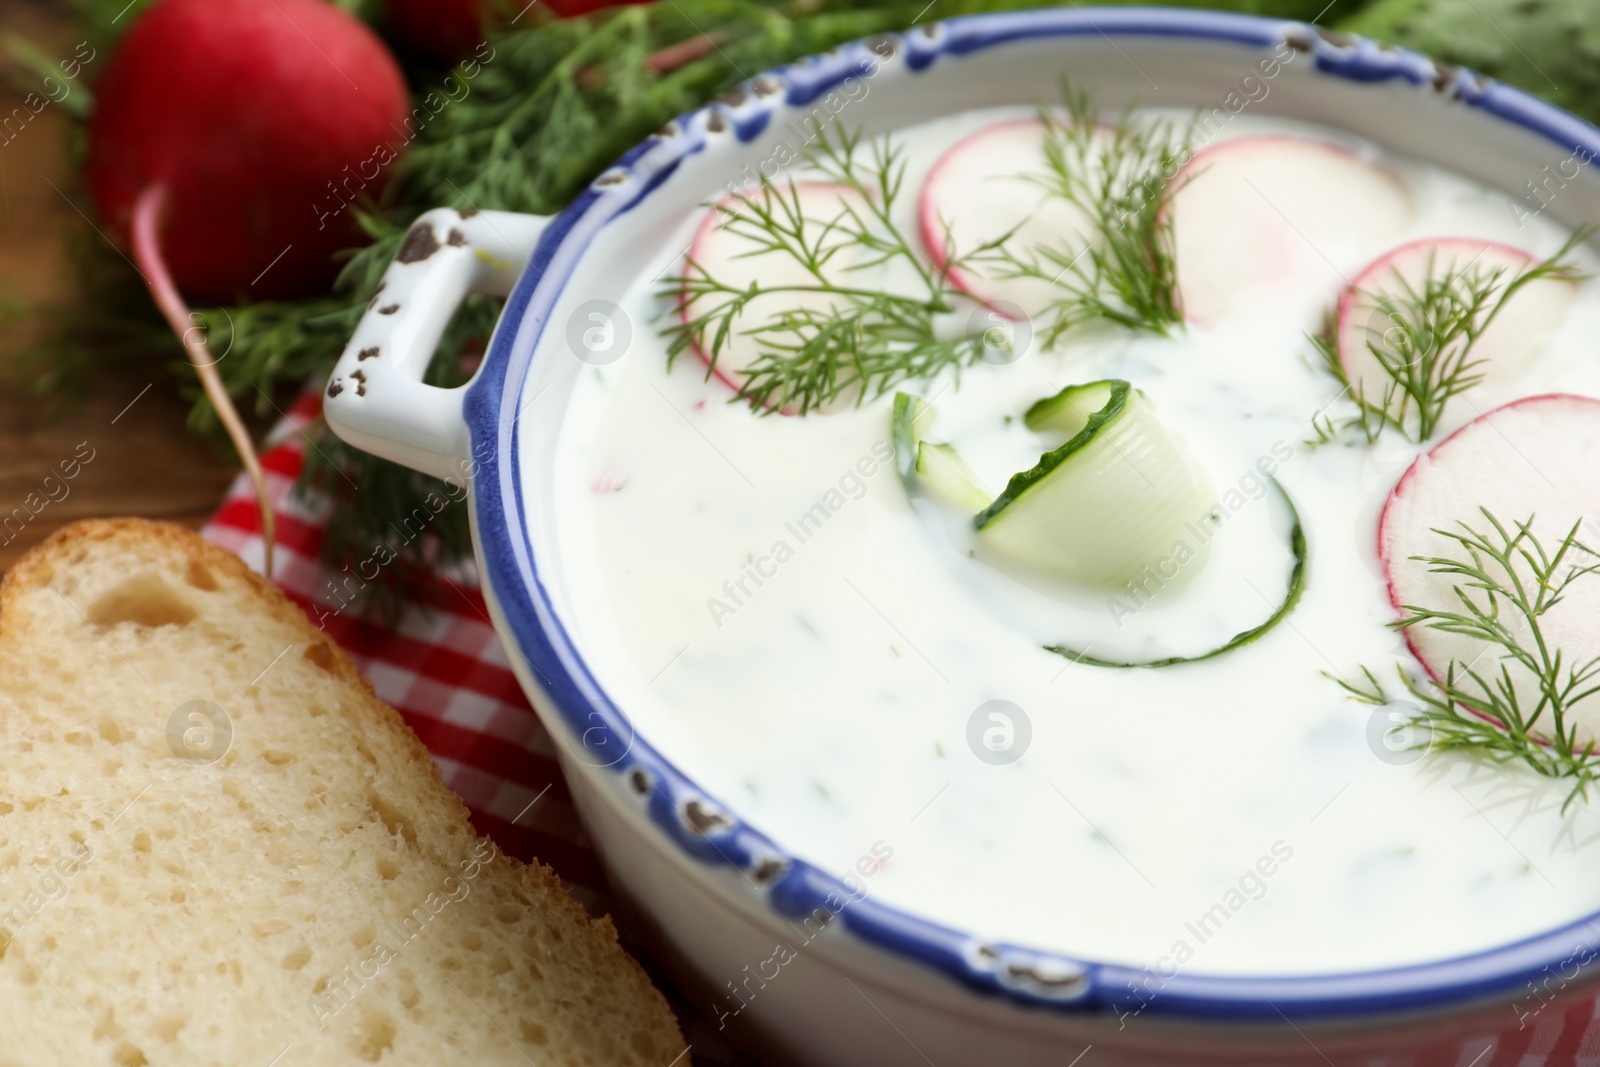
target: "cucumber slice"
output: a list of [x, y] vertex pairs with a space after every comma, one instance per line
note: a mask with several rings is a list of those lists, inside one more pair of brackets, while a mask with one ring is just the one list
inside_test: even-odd
[[891, 441], [895, 454], [897, 471], [908, 493], [916, 489], [915, 476], [918, 436], [914, 423], [930, 411], [929, 406], [917, 396], [898, 391], [894, 398], [891, 421]]
[[1117, 387], [1129, 384], [1118, 380], [1103, 380], [1085, 384], [1066, 387], [1054, 396], [1035, 402], [1025, 413], [1023, 419], [1028, 429], [1038, 432], [1055, 431], [1063, 434], [1070, 440], [1085, 429], [1091, 417], [1106, 407], [1119, 392]]
[[1013, 476], [1001, 495], [976, 516], [977, 541], [983, 548], [1007, 559], [1081, 585], [1117, 587], [1173, 556], [1175, 546], [1185, 546], [1176, 579], [1183, 581], [1198, 571], [1210, 549], [1205, 542], [1191, 552], [1186, 532], [1209, 521], [1217, 497], [1206, 472], [1162, 426], [1145, 396], [1123, 380], [1107, 380], [1069, 387], [1031, 407], [1024, 418], [1031, 429], [1059, 431], [1073, 435], [1062, 446], [1042, 456], [1037, 466]]
[[907, 393], [896, 393], [894, 400], [891, 423], [891, 438], [895, 451], [897, 468], [908, 493], [923, 492], [942, 502], [969, 514], [980, 511], [992, 501], [993, 495], [982, 488], [980, 480], [951, 444], [922, 441], [916, 422], [930, 422], [935, 410], [919, 398]]
[[1293, 560], [1283, 598], [1270, 615], [1262, 622], [1236, 634], [1226, 642], [1206, 651], [1190, 655], [1174, 655], [1151, 660], [1131, 660], [1096, 657], [1088, 654], [1093, 646], [1077, 649], [1064, 644], [1046, 645], [1046, 650], [1060, 654], [1077, 663], [1110, 668], [1161, 668], [1181, 664], [1198, 662], [1219, 656], [1254, 641], [1270, 630], [1293, 610], [1304, 590], [1307, 556], [1307, 544], [1299, 514], [1288, 494], [1275, 478], [1267, 477], [1266, 481], [1286, 508], [1291, 519], [1289, 542]]
[[951, 444], [931, 442], [919, 442], [915, 470], [920, 485], [931, 495], [952, 506], [969, 513], [979, 512], [989, 505], [994, 496], [983, 490], [977, 477]]

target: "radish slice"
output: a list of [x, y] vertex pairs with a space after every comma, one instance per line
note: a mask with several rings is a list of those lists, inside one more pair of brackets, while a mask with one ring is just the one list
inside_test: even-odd
[[[818, 279], [788, 253], [767, 250], [729, 225], [727, 212], [746, 211], [740, 198], [734, 195], [719, 202], [717, 210], [709, 211], [690, 247], [683, 278], [699, 278], [704, 273], [729, 286], [744, 288], [757, 281], [764, 289], [792, 285], [818, 285]], [[712, 353], [695, 343], [696, 354], [712, 368], [712, 373], [736, 392], [742, 389], [747, 370], [756, 363], [763, 348], [750, 332], [775, 321], [787, 312], [804, 309], [824, 312], [844, 306], [848, 300], [834, 293], [777, 292], [760, 295], [748, 302], [713, 364]], [[843, 217], [850, 205], [864, 221], [868, 217], [862, 196], [846, 185], [798, 182], [774, 190], [773, 196], [791, 204], [797, 202], [810, 240]], [[864, 252], [840, 231], [821, 238], [833, 252], [822, 271], [827, 285], [871, 288], [875, 283], [853, 269], [865, 262]], [[681, 302], [679, 311], [685, 321], [710, 310], [726, 298], [714, 294]], [[754, 188], [743, 195], [760, 202], [761, 192]]]
[[[935, 164], [925, 183], [919, 208], [922, 237], [931, 260], [944, 270], [952, 255], [958, 259], [1020, 227], [1028, 244], [1069, 248], [1083, 245], [1092, 231], [1092, 220], [1085, 212], [1037, 183], [1051, 174], [1044, 151], [1045, 126], [1038, 118], [1005, 121], [982, 129], [954, 144]], [[1000, 309], [1007, 314], [1039, 315], [1060, 293], [1050, 282], [1035, 278], [1000, 278], [998, 269], [978, 263], [947, 270], [951, 284], [984, 303], [1007, 302], [1016, 307]]]
[[[1396, 350], [1391, 333], [1395, 324], [1380, 309], [1376, 297], [1381, 293], [1402, 300], [1408, 287], [1417, 292], [1430, 277], [1441, 279], [1450, 271], [1501, 272], [1501, 289], [1538, 262], [1530, 254], [1507, 245], [1470, 238], [1429, 238], [1402, 245], [1372, 263], [1356, 277], [1340, 299], [1337, 314], [1337, 353], [1353, 394], [1378, 405], [1392, 381], [1369, 346], [1376, 344], [1393, 354]], [[1534, 281], [1514, 295], [1474, 343], [1469, 360], [1484, 362], [1475, 372], [1487, 382], [1504, 381], [1520, 373], [1537, 352], [1544, 337], [1564, 315], [1574, 296], [1574, 287], [1570, 282]]]
[[1196, 153], [1175, 177], [1165, 206], [1171, 223], [1176, 277], [1182, 310], [1189, 321], [1212, 325], [1246, 303], [1247, 292], [1269, 285], [1336, 291], [1343, 283], [1340, 266], [1369, 257], [1371, 248], [1388, 240], [1413, 214], [1409, 194], [1393, 175], [1338, 146], [1295, 136], [1269, 135], [1234, 138]]
[[[1467, 424], [1413, 463], [1389, 496], [1379, 522], [1379, 548], [1393, 605], [1402, 612], [1408, 606], [1458, 611], [1462, 608], [1454, 587], [1462, 578], [1434, 573], [1413, 556], [1463, 558], [1462, 547], [1433, 530], [1459, 530], [1462, 521], [1480, 532], [1493, 532], [1479, 508], [1486, 508], [1509, 529], [1533, 516], [1533, 532], [1547, 549], [1554, 549], [1579, 520], [1600, 519], [1600, 399], [1560, 394], [1526, 398], [1496, 409]], [[1570, 666], [1579, 666], [1600, 653], [1600, 575], [1578, 579], [1540, 621], [1545, 637]], [[1403, 631], [1412, 652], [1436, 680], [1445, 678], [1451, 664], [1468, 665], [1489, 679], [1500, 674], [1502, 650], [1470, 636], [1448, 633], [1420, 624]], [[1597, 695], [1575, 705], [1567, 725], [1577, 725], [1579, 743], [1600, 735], [1600, 699]], [[1531, 709], [1538, 700], [1534, 675], [1507, 661], [1523, 707]], [[1578, 532], [1578, 541], [1600, 550], [1600, 536], [1587, 520]], [[1580, 564], [1594, 561], [1580, 553], [1573, 558]], [[1535, 727], [1550, 725], [1547, 712]]]

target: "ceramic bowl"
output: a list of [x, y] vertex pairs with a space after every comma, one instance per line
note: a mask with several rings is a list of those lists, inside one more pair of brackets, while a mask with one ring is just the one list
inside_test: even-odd
[[[1063, 71], [1104, 104], [1237, 109], [1334, 126], [1509, 192], [1577, 150], [1600, 155], [1600, 131], [1530, 96], [1420, 55], [1290, 22], [1201, 11], [1077, 7], [930, 22], [762, 74], [638, 144], [555, 218], [438, 209], [417, 220], [327, 385], [325, 414], [332, 429], [353, 445], [469, 487], [478, 564], [495, 623], [525, 689], [558, 745], [569, 786], [621, 900], [708, 1017], [767, 1062], [813, 1065], [1072, 1064], [1092, 1046], [1085, 1063], [1514, 1063], [1521, 1052], [1570, 1063], [1596, 1011], [1591, 975], [1600, 924], [1583, 923], [1472, 956], [1379, 972], [1251, 978], [1185, 974], [1153, 980], [1150, 971], [990, 942], [869, 899], [838, 907], [850, 894], [837, 878], [784, 849], [654, 749], [601, 687], [567, 630], [569, 587], [552, 517], [552, 481], [563, 399], [586, 364], [574, 356], [571, 329], [681, 250], [666, 247], [688, 214], [755, 172], [818, 106], [846, 106], [850, 125], [881, 133], [963, 110], [1053, 100]], [[456, 304], [476, 291], [508, 298], [486, 357], [469, 386], [445, 391], [421, 383], [425, 363]], [[1565, 224], [1600, 220], [1600, 183], [1584, 172], [1548, 208]], [[775, 962], [776, 945], [796, 946], [791, 959]], [[538, 416], [519, 417], [540, 396]]]

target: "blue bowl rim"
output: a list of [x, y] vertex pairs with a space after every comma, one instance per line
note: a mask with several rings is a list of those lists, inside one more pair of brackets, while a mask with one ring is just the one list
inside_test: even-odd
[[1554, 965], [1585, 971], [1600, 954], [1600, 912], [1550, 932], [1471, 955], [1412, 966], [1329, 975], [1241, 977], [1180, 973], [1173, 976], [977, 938], [852, 893], [840, 879], [790, 855], [719, 803], [649, 745], [601, 689], [558, 619], [534, 556], [519, 470], [517, 403], [535, 351], [570, 270], [599, 229], [649, 196], [685, 159], [726, 135], [749, 141], [784, 109], [803, 107], [847, 79], [899, 55], [911, 77], [947, 56], [962, 56], [1014, 42], [1045, 38], [1134, 36], [1226, 42], [1263, 49], [1287, 44], [1310, 57], [1321, 75], [1359, 82], [1405, 82], [1531, 131], [1566, 151], [1581, 149], [1600, 157], [1600, 129], [1552, 105], [1470, 70], [1437, 63], [1419, 53], [1291, 21], [1209, 11], [1147, 7], [1077, 7], [960, 17], [870, 38], [757, 75], [738, 89], [678, 119], [631, 150], [552, 221], [504, 308], [499, 326], [464, 403], [473, 455], [490, 459], [472, 483], [483, 574], [509, 627], [519, 655], [594, 765], [628, 777], [653, 823], [690, 857], [709, 866], [735, 868], [762, 885], [772, 910], [784, 919], [830, 916], [865, 942], [933, 969], [976, 991], [1059, 1011], [1238, 1021], [1326, 1020], [1442, 1008], [1494, 997], [1548, 975]]

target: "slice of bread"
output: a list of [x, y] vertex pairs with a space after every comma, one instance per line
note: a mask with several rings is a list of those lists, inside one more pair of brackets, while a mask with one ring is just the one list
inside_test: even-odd
[[57, 533], [18, 563], [0, 588], [0, 1067], [183, 1065], [254, 1067], [379, 1063], [401, 1067], [514, 1064], [667, 1067], [690, 1059], [666, 1002], [617, 942], [609, 919], [591, 920], [546, 868], [524, 866], [477, 837], [422, 745], [337, 648], [279, 593], [229, 554], [176, 526], [123, 519], [79, 523]]

